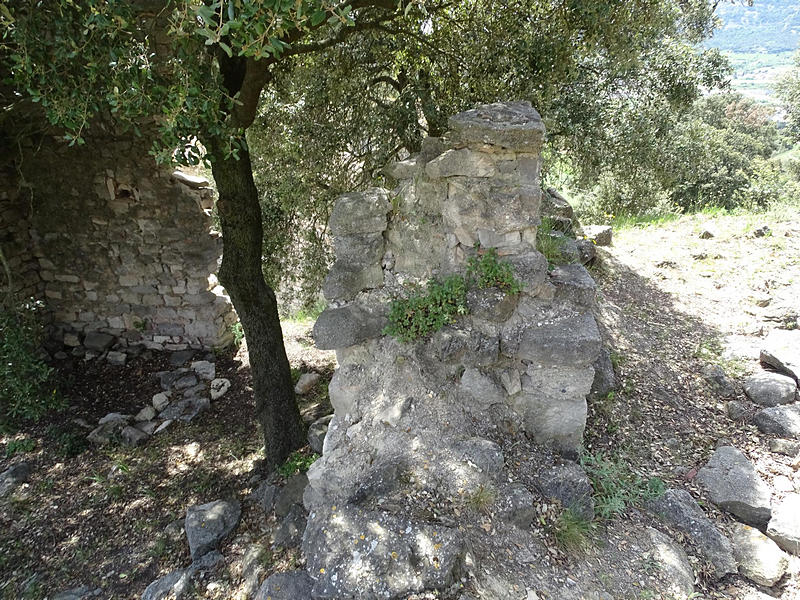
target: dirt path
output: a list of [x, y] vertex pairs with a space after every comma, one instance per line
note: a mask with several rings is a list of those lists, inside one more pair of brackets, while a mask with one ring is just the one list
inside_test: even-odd
[[[742, 376], [759, 370], [758, 355], [762, 338], [775, 327], [797, 327], [800, 310], [800, 224], [795, 211], [784, 210], [756, 216], [693, 216], [658, 225], [626, 229], [615, 233], [614, 246], [603, 253], [602, 265], [595, 270], [602, 324], [606, 327], [621, 385], [614, 396], [591, 404], [587, 443], [589, 451], [603, 450], [621, 454], [643, 476], [658, 475], [672, 486], [690, 489], [697, 499], [705, 497], [692, 478], [719, 444], [732, 444], [746, 453], [780, 497], [788, 480], [795, 490], [800, 490], [800, 474], [792, 468], [790, 459], [768, 451], [768, 439], [749, 422], [752, 413], [736, 423], [727, 416], [726, 401], [746, 400], [738, 383]], [[708, 367], [719, 365], [737, 384], [734, 395], [722, 393], [706, 377]], [[800, 597], [796, 559], [791, 573], [775, 590], [785, 600]], [[712, 596], [741, 598], [749, 588], [745, 581], [732, 578], [732, 582], [709, 592]], [[723, 526], [731, 519], [705, 503]], [[757, 231], [766, 224], [770, 232]], [[707, 230], [713, 237], [701, 236]]]

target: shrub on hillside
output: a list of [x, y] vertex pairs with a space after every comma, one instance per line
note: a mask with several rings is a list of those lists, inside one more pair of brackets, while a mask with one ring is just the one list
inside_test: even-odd
[[41, 305], [33, 301], [28, 301], [14, 308], [0, 310], [0, 429], [12, 429], [24, 421], [36, 421], [51, 409], [60, 406], [61, 400], [52, 382], [52, 370], [42, 358], [40, 347], [43, 331], [39, 315]]

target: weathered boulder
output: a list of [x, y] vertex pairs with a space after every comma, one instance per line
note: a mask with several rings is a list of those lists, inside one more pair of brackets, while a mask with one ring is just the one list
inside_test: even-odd
[[280, 518], [285, 517], [290, 511], [292, 506], [297, 505], [302, 505], [303, 501], [303, 494], [305, 489], [308, 484], [308, 476], [304, 473], [297, 473], [288, 479], [285, 485], [277, 494], [274, 507], [276, 515]]
[[559, 301], [569, 303], [581, 307], [591, 307], [595, 304], [596, 290], [596, 284], [584, 266], [580, 264], [571, 264], [558, 266], [550, 273], [550, 281], [556, 288], [555, 298]]
[[724, 446], [717, 449], [707, 464], [698, 472], [697, 480], [707, 491], [712, 501], [721, 508], [733, 514], [746, 523], [758, 527], [764, 527], [770, 519], [771, 509], [771, 493], [769, 487], [758, 474], [752, 464], [737, 448]]
[[388, 193], [384, 190], [377, 188], [373, 188], [364, 192], [356, 192], [341, 196], [334, 207], [329, 220], [329, 225], [331, 232], [334, 236], [344, 236], [368, 233], [375, 233], [385, 231], [387, 223], [387, 215], [391, 209], [391, 205]]
[[703, 374], [704, 378], [718, 395], [724, 398], [729, 398], [736, 395], [736, 387], [734, 383], [731, 379], [719, 365], [706, 365], [703, 370]]
[[696, 546], [703, 558], [713, 566], [715, 578], [719, 579], [728, 574], [737, 572], [737, 565], [730, 542], [705, 515], [703, 511], [691, 495], [686, 490], [669, 489], [663, 496], [648, 503], [647, 508], [661, 517], [666, 522], [687, 534], [692, 544]]
[[211, 381], [216, 377], [216, 368], [214, 363], [204, 360], [199, 361], [195, 361], [191, 363], [191, 368], [201, 380]]
[[504, 148], [512, 148], [520, 152], [538, 153], [543, 143], [545, 131], [544, 125], [537, 111], [526, 101], [519, 101], [486, 105], [452, 116], [448, 121], [450, 141], [456, 145], [470, 146], [477, 145], [482, 146], [486, 145]]
[[561, 465], [557, 465], [543, 471], [539, 475], [537, 481], [537, 488], [543, 496], [559, 500], [564, 508], [572, 510], [576, 515], [587, 521], [593, 520], [595, 515], [594, 511], [593, 490], [589, 477], [577, 463], [568, 462]]
[[795, 457], [800, 455], [800, 441], [793, 441], [779, 438], [769, 440], [769, 448], [771, 452], [791, 457]]
[[171, 403], [159, 414], [159, 418], [163, 420], [178, 420], [186, 422], [190, 422], [199, 414], [210, 407], [210, 400], [205, 396], [199, 397], [195, 396], [175, 401]]
[[568, 313], [525, 323], [518, 329], [505, 331], [501, 347], [504, 354], [517, 356], [532, 363], [550, 366], [569, 365], [591, 365], [599, 355], [602, 345], [599, 329], [596, 322], [590, 313]]
[[594, 376], [590, 392], [590, 397], [594, 399], [603, 398], [616, 389], [618, 385], [616, 375], [609, 351], [603, 347], [600, 354], [593, 364]]
[[536, 511], [534, 505], [534, 496], [523, 484], [508, 484], [500, 489], [491, 511], [502, 520], [524, 529], [530, 527], [536, 515]]
[[800, 494], [788, 494], [774, 509], [766, 531], [768, 536], [772, 539], [784, 550], [796, 556], [800, 556]]
[[276, 573], [267, 578], [262, 585], [255, 596], [254, 600], [312, 600], [311, 594], [314, 581], [304, 570], [281, 573]]
[[288, 548], [297, 547], [300, 545], [307, 521], [307, 516], [303, 507], [297, 504], [293, 504], [286, 515], [281, 520], [274, 534], [273, 543], [273, 547], [278, 548]]
[[800, 381], [800, 330], [787, 330], [777, 329], [770, 332], [764, 341], [760, 355], [761, 362], [779, 372], [791, 377], [796, 381]]
[[665, 592], [673, 597], [684, 598], [691, 597], [694, 591], [695, 576], [687, 556], [683, 549], [668, 536], [653, 528], [647, 528], [654, 547], [652, 553], [652, 558], [659, 564], [666, 579], [669, 583]]
[[739, 523], [731, 525], [731, 539], [733, 543], [734, 555], [739, 566], [739, 571], [743, 576], [760, 585], [771, 587], [783, 576], [788, 565], [788, 558], [775, 543], [757, 529]]
[[103, 352], [109, 349], [113, 345], [115, 340], [114, 336], [106, 333], [102, 333], [98, 331], [89, 331], [84, 338], [83, 344], [86, 349], [97, 352]]
[[9, 494], [13, 489], [26, 482], [30, 475], [30, 467], [26, 462], [22, 462], [8, 468], [0, 474], [0, 499]]
[[121, 430], [120, 436], [122, 443], [127, 446], [134, 447], [141, 445], [151, 436], [138, 427], [127, 426]]
[[231, 386], [231, 382], [226, 378], [217, 378], [212, 380], [209, 389], [211, 400], [216, 400], [222, 397], [230, 390]]
[[241, 513], [241, 505], [236, 501], [227, 501], [219, 500], [205, 504], [188, 507], [184, 526], [190, 549], [190, 553], [193, 560], [197, 559], [216, 548], [223, 539], [237, 526]]
[[797, 400], [798, 396], [797, 384], [793, 378], [777, 373], [763, 372], [746, 378], [743, 384], [744, 391], [753, 402], [762, 406], [769, 407], [788, 404]]
[[754, 418], [754, 422], [761, 432], [768, 434], [773, 434], [785, 438], [791, 438], [800, 439], [800, 404], [795, 403], [790, 405], [773, 406], [759, 411]]

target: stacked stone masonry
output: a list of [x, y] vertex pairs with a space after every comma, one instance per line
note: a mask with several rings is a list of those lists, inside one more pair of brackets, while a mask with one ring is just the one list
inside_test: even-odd
[[[594, 316], [594, 281], [581, 264], [552, 269], [535, 245], [540, 211], [540, 152], [545, 132], [540, 116], [527, 102], [486, 105], [450, 118], [450, 131], [441, 139], [426, 139], [421, 154], [391, 166], [386, 173], [399, 183], [394, 190], [374, 189], [341, 197], [329, 220], [337, 258], [322, 288], [330, 304], [314, 326], [317, 347], [336, 350], [339, 366], [328, 389], [335, 412], [324, 441], [322, 458], [311, 467], [304, 501], [311, 514], [303, 543], [314, 584], [313, 598], [396, 597], [422, 589], [445, 588], [458, 578], [467, 551], [456, 527], [432, 526], [397, 508], [392, 498], [405, 486], [422, 487], [448, 498], [464, 497], [478, 489], [498, 487], [501, 503], [505, 499], [498, 478], [505, 462], [499, 445], [489, 438], [500, 430], [523, 431], [539, 443], [574, 456], [582, 440], [595, 362], [601, 354], [601, 338]], [[496, 289], [471, 289], [468, 295], [469, 313], [425, 339], [407, 345], [382, 334], [391, 300], [407, 294], [410, 286], [453, 273], [464, 274], [469, 256], [490, 247], [512, 265], [525, 290], [511, 297]], [[351, 545], [364, 528], [383, 532], [373, 542], [395, 548], [396, 561], [379, 562]], [[450, 564], [435, 563], [437, 541], [449, 547]]]
[[228, 299], [215, 277], [222, 244], [220, 236], [212, 230], [213, 191], [200, 179], [166, 171], [146, 153], [147, 141], [139, 139], [93, 139], [84, 148], [68, 148], [51, 137], [4, 172], [6, 176], [0, 188], [0, 245], [11, 267], [13, 292], [18, 299], [34, 297], [43, 300], [51, 317], [53, 336], [67, 345], [78, 346], [89, 331], [112, 334], [121, 346], [140, 343], [150, 348], [174, 350], [220, 346], [227, 343], [235, 317]]

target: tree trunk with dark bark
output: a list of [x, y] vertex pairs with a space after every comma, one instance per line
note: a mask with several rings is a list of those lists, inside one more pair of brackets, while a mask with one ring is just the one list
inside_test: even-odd
[[305, 435], [293, 389], [289, 364], [284, 346], [275, 293], [266, 283], [262, 271], [262, 217], [249, 154], [246, 150], [240, 150], [238, 160], [231, 156], [226, 157], [218, 148], [212, 148], [212, 171], [219, 193], [217, 207], [222, 229], [224, 251], [218, 278], [229, 294], [242, 324], [246, 339], [252, 375], [257, 417], [263, 430], [265, 447], [265, 467], [270, 470], [283, 463], [290, 453], [305, 443]]

